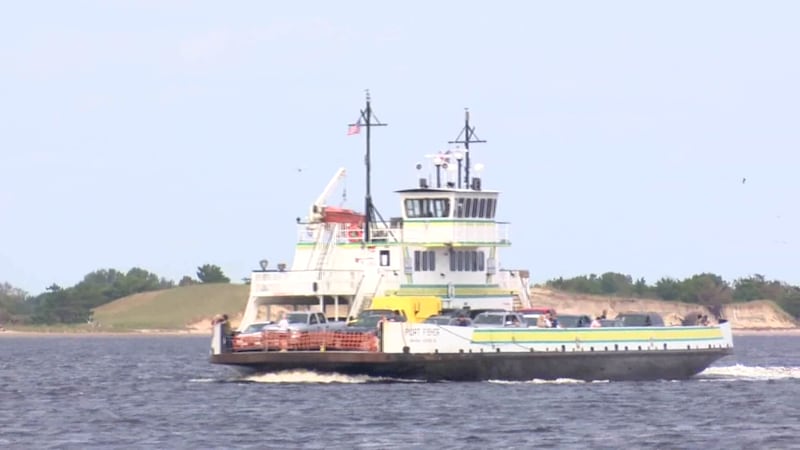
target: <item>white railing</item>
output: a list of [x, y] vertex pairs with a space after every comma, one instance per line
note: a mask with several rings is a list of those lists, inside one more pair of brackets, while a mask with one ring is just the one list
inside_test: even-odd
[[429, 242], [474, 243], [480, 243], [500, 245], [510, 245], [509, 233], [510, 223], [491, 222], [481, 223], [436, 223], [414, 222], [405, 227], [403, 237], [405, 242], [412, 242], [416, 243]]
[[294, 295], [351, 295], [356, 291], [359, 281], [363, 276], [363, 272], [359, 270], [326, 270], [320, 271], [310, 270], [302, 271], [253, 272], [251, 276], [251, 295], [260, 297], [269, 296]]
[[495, 230], [495, 238], [496, 242], [503, 244], [511, 244], [510, 237], [510, 222], [497, 222]]
[[[450, 222], [444, 223], [406, 222], [405, 227], [401, 228], [385, 226], [381, 223], [374, 224], [371, 233], [372, 240], [377, 241], [383, 240], [390, 242], [395, 240], [414, 243], [429, 242], [473, 243], [477, 242], [504, 245], [510, 245], [510, 222], [474, 222], [466, 223]], [[301, 243], [319, 243], [320, 233], [325, 233], [325, 224], [298, 224], [297, 229], [297, 240]], [[362, 230], [341, 226], [335, 229], [330, 243], [356, 243], [362, 241]], [[322, 238], [327, 240], [326, 235]]]

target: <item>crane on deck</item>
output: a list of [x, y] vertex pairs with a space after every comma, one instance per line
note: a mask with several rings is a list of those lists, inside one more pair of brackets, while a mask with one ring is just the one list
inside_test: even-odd
[[328, 198], [346, 176], [346, 169], [340, 168], [336, 172], [316, 200], [311, 206], [308, 218], [308, 223], [344, 223], [354, 225], [359, 225], [364, 223], [364, 215], [349, 209], [327, 206], [327, 202]]

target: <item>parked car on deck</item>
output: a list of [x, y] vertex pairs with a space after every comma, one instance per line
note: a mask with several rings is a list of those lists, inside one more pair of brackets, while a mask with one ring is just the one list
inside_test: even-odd
[[604, 327], [622, 327], [625, 325], [624, 324], [622, 320], [614, 319], [600, 319], [601, 326]]
[[568, 315], [557, 315], [558, 325], [561, 328], [579, 328], [588, 327], [591, 325], [592, 319], [587, 315]]
[[257, 322], [250, 324], [247, 328], [240, 332], [234, 334], [232, 338], [232, 345], [234, 350], [240, 351], [263, 350], [264, 346], [263, 337], [263, 331], [266, 326], [273, 324], [272, 320], [263, 322]]
[[624, 326], [629, 327], [664, 326], [663, 318], [658, 313], [622, 313], [617, 315], [616, 319], [621, 321]]
[[440, 315], [430, 317], [424, 321], [424, 323], [431, 324], [443, 325], [458, 326], [472, 326], [472, 320], [467, 316], [452, 316]]
[[524, 318], [521, 314], [515, 312], [501, 311], [489, 311], [477, 315], [472, 322], [473, 326], [478, 327], [526, 327], [527, 324]]

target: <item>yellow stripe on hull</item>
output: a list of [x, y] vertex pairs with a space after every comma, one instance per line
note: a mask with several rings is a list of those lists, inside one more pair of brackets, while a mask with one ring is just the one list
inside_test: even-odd
[[594, 343], [637, 341], [675, 341], [708, 340], [722, 339], [722, 331], [718, 328], [671, 327], [663, 328], [633, 328], [616, 327], [612, 328], [599, 328], [579, 330], [567, 329], [490, 329], [485, 330], [477, 329], [473, 332], [472, 342], [476, 343], [525, 342], [569, 342]]

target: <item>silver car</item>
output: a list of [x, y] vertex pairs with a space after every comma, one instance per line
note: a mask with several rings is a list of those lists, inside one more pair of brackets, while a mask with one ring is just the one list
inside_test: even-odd
[[494, 311], [492, 312], [484, 312], [476, 316], [473, 320], [473, 326], [480, 327], [526, 327], [527, 323], [521, 314], [513, 312], [503, 311]]

